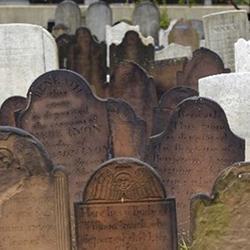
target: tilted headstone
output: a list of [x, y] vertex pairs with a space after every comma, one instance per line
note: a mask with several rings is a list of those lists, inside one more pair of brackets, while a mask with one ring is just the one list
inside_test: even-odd
[[247, 41], [243, 39], [239, 39], [234, 45], [235, 50], [235, 71], [238, 72], [250, 72], [250, 63], [249, 65], [250, 59], [250, 41]]
[[1, 248], [5, 250], [12, 250], [16, 249], [23, 250], [31, 249], [52, 250], [71, 250], [68, 195], [67, 186], [67, 180], [66, 176], [62, 170], [54, 168], [47, 154], [39, 142], [29, 134], [21, 130], [8, 127], [0, 127], [0, 204], [1, 213], [0, 222], [1, 226], [0, 243]]
[[149, 74], [153, 76], [157, 91], [158, 96], [160, 97], [164, 92], [169, 90], [172, 88], [177, 86], [177, 72], [182, 71], [185, 64], [187, 63], [188, 59], [184, 57], [185, 58], [170, 59], [151, 62], [148, 70]]
[[103, 96], [103, 92], [104, 86], [103, 86], [106, 80], [106, 46], [104, 42], [98, 43], [93, 37], [88, 29], [82, 27], [77, 29], [75, 37], [75, 42], [70, 45], [68, 52], [68, 63], [67, 68], [76, 72], [80, 74], [94, 87], [96, 92], [99, 96]]
[[189, 20], [180, 19], [173, 27], [170, 33], [169, 34], [168, 42], [171, 43], [176, 43], [185, 46], [191, 46], [192, 48], [192, 50], [198, 49], [199, 47], [199, 36], [195, 29], [192, 26], [192, 22]]
[[88, 182], [83, 194], [83, 203], [75, 203], [75, 209], [77, 236], [77, 245], [79, 250], [91, 250], [108, 249], [112, 250], [119, 249], [143, 249], [147, 250], [154, 249], [177, 249], [176, 223], [175, 210], [175, 199], [167, 199], [165, 191], [161, 181], [156, 172], [148, 165], [133, 158], [116, 158], [101, 165]]
[[64, 25], [68, 28], [68, 33], [70, 34], [74, 34], [77, 28], [79, 28], [81, 25], [81, 12], [80, 8], [74, 1], [68, 0], [64, 0], [64, 1], [57, 5], [57, 7], [55, 11], [55, 25], [63, 24]]
[[232, 133], [228, 125], [225, 113], [219, 105], [211, 100], [199, 97], [192, 97], [185, 100], [178, 105], [169, 122], [169, 125], [163, 133], [152, 137], [146, 155], [147, 160], [158, 172], [162, 178], [168, 195], [175, 197], [177, 205], [177, 221], [179, 236], [189, 239], [190, 219], [190, 200], [193, 195], [201, 192], [209, 194], [212, 190], [213, 183], [220, 171], [235, 162], [244, 160], [244, 141]]
[[[28, 93], [29, 105], [18, 117], [18, 126], [30, 132], [37, 137], [41, 141], [48, 151], [54, 163], [65, 166], [69, 175], [69, 188], [72, 202], [81, 200], [81, 191], [90, 175], [95, 171], [96, 166], [108, 159], [115, 156], [113, 152], [122, 155], [124, 151], [128, 156], [128, 152], [133, 153], [131, 156], [138, 157], [142, 146], [136, 151], [129, 150], [129, 146], [135, 149], [135, 145], [126, 144], [126, 148], [114, 148], [118, 142], [113, 142], [111, 135], [111, 126], [109, 123], [109, 116], [115, 116], [114, 112], [108, 109], [108, 100], [103, 100], [98, 98], [93, 94], [85, 80], [75, 73], [67, 70], [59, 70], [46, 73], [41, 76], [32, 84]], [[130, 128], [132, 124], [127, 116], [135, 115], [130, 107], [131, 114], [127, 111], [116, 115], [124, 119], [117, 119], [120, 124], [116, 126], [124, 126], [124, 131], [113, 131], [117, 138], [121, 138], [120, 132], [125, 137], [131, 135]], [[137, 143], [136, 138], [141, 139], [134, 134], [134, 140], [128, 138], [126, 142]], [[123, 103], [116, 101], [117, 105], [128, 105]], [[115, 128], [116, 124], [111, 125]]]
[[122, 43], [118, 44], [119, 45], [113, 44], [110, 47], [110, 63], [111, 73], [117, 65], [125, 60], [127, 60], [135, 62], [141, 66], [145, 69], [149, 68], [149, 63], [150, 61], [154, 61], [154, 48], [153, 44], [144, 44], [141, 39], [138, 33], [134, 31], [128, 31], [123, 39]]
[[193, 241], [191, 249], [195, 250], [206, 249], [211, 249], [215, 250], [226, 249], [234, 250], [241, 249], [250, 249], [249, 234], [249, 223], [250, 189], [250, 163], [237, 163], [223, 171], [217, 179], [214, 185], [212, 194], [210, 197], [202, 195], [197, 196], [193, 198], [191, 207], [192, 209], [192, 232]]
[[203, 17], [204, 30], [205, 32], [206, 47], [214, 51], [221, 57], [225, 64], [225, 67], [227, 67], [234, 71], [234, 44], [239, 38], [243, 38], [247, 39], [249, 36], [249, 23], [246, 10], [230, 10], [232, 11], [227, 11], [210, 14]]
[[176, 109], [178, 104], [186, 98], [199, 95], [197, 91], [193, 89], [185, 87], [175, 87], [165, 92], [161, 97], [158, 106], [154, 108], [153, 133], [153, 135], [158, 134], [162, 132], [168, 127], [169, 121], [171, 118], [171, 116]]
[[192, 59], [185, 65], [183, 70], [181, 73], [181, 71], [177, 73], [177, 85], [186, 86], [196, 89], [198, 89], [198, 81], [199, 79], [207, 76], [230, 72], [230, 70], [224, 68], [224, 64], [220, 57], [214, 52], [208, 49], [204, 48], [197, 49], [199, 50], [194, 51]]
[[44, 29], [40, 26], [28, 24], [0, 24], [0, 87], [5, 91], [1, 91], [0, 100], [0, 104], [9, 97], [15, 95], [25, 96], [30, 85], [39, 75], [47, 71], [58, 68], [58, 60], [56, 44], [53, 37]]
[[86, 27], [89, 28], [92, 34], [95, 35], [100, 42], [105, 41], [106, 37], [106, 25], [112, 25], [112, 11], [111, 9], [106, 2], [102, 1], [100, 1], [89, 5], [87, 10], [86, 13], [86, 18], [85, 23], [86, 21]]
[[16, 127], [16, 117], [18, 112], [26, 107], [27, 103], [26, 98], [21, 96], [14, 96], [5, 100], [1, 106], [0, 111], [0, 125], [3, 126], [9, 126]]
[[137, 64], [132, 62], [124, 61], [117, 66], [114, 71], [108, 86], [108, 95], [111, 97], [120, 98], [126, 101], [134, 110], [137, 115], [147, 122], [147, 134], [151, 135], [152, 130], [153, 112], [153, 108], [157, 106], [157, 98], [155, 86], [152, 78], [150, 78], [144, 70]]
[[246, 139], [246, 160], [250, 160], [250, 130], [249, 132], [250, 116], [249, 110], [250, 104], [250, 88], [249, 84], [250, 78], [250, 73], [231, 73], [229, 74], [223, 74], [207, 77], [199, 80], [199, 90], [200, 96], [208, 97], [212, 99], [222, 106], [227, 116], [230, 127], [234, 133], [241, 137]]
[[178, 44], [172, 43], [171, 44], [162, 49], [155, 52], [155, 60], [157, 61], [161, 60], [179, 58], [184, 57], [191, 58], [192, 56], [192, 48], [189, 46], [183, 46]]
[[154, 38], [155, 44], [158, 44], [158, 34], [160, 27], [160, 12], [157, 6], [153, 3], [149, 1], [142, 1], [142, 2], [138, 4], [135, 8], [133, 12], [132, 19], [134, 25], [139, 25], [141, 34], [146, 37], [148, 36], [152, 36]]

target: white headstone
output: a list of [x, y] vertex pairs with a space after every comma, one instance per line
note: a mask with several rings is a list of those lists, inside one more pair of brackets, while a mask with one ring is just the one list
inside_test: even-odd
[[97, 37], [97, 38], [100, 42], [106, 40], [106, 25], [112, 25], [112, 11], [110, 7], [104, 2], [100, 1], [101, 2], [96, 2], [90, 5], [89, 6], [86, 12], [86, 18], [85, 23], [86, 21], [86, 27], [89, 28], [92, 34]]
[[81, 12], [79, 7], [74, 1], [68, 0], [64, 0], [64, 1], [60, 3], [57, 7], [55, 11], [55, 25], [63, 24], [66, 26], [67, 26], [69, 34], [75, 34], [76, 29], [80, 27], [81, 25]]
[[234, 44], [239, 38], [243, 38], [247, 39], [249, 31], [249, 24], [246, 10], [234, 10], [232, 11], [227, 11], [210, 14], [203, 17], [204, 30], [205, 32], [206, 47], [212, 50], [218, 54], [223, 60], [225, 67], [229, 68], [234, 72]]
[[200, 96], [207, 97], [212, 99], [218, 103], [224, 110], [226, 114], [231, 130], [237, 135], [245, 139], [246, 139], [246, 160], [250, 160], [250, 131], [249, 127], [250, 121], [250, 73], [230, 73], [228, 74], [221, 74], [207, 77], [199, 80], [199, 92]]
[[250, 41], [247, 41], [243, 39], [239, 39], [235, 44], [235, 71], [238, 72], [250, 72]]
[[164, 48], [155, 52], [155, 59], [156, 61], [168, 59], [175, 58], [179, 58], [184, 57], [191, 58], [192, 56], [192, 50], [191, 46], [185, 46], [173, 43], [171, 43], [171, 44]]
[[172, 19], [167, 29], [166, 30], [160, 29], [159, 34], [159, 46], [164, 46], [165, 48], [168, 44], [168, 36], [173, 27], [176, 23], [179, 20], [175, 19], [173, 21]]
[[156, 44], [158, 44], [158, 42], [159, 34], [158, 34], [160, 27], [160, 12], [157, 6], [153, 3], [149, 1], [142, 1], [141, 3], [136, 6], [134, 10], [132, 19], [134, 25], [139, 25], [141, 34], [146, 37], [151, 36], [154, 38]]
[[51, 70], [58, 69], [58, 62], [57, 47], [54, 38], [44, 29], [40, 26], [28, 24], [0, 24], [0, 85], [2, 90], [0, 97], [0, 104], [10, 96], [17, 95], [25, 96], [31, 84], [37, 77], [46, 72]]

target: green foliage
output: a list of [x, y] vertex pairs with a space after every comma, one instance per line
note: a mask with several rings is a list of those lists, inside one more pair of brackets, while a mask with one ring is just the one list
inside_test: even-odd
[[166, 9], [164, 9], [161, 15], [160, 20], [160, 27], [163, 29], [167, 29], [170, 23], [170, 19], [169, 17]]

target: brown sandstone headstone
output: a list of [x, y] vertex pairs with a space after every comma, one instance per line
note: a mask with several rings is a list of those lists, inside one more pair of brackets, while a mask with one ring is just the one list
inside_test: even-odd
[[224, 68], [224, 64], [220, 57], [214, 52], [208, 49], [204, 48], [201, 48], [193, 52], [193, 56], [191, 60], [186, 64], [184, 66], [183, 70], [177, 73], [177, 85], [186, 86], [193, 88], [197, 90], [198, 90], [198, 80], [201, 78], [212, 75], [224, 73], [229, 73], [230, 71], [231, 70], [227, 69]]
[[9, 126], [16, 127], [16, 118], [17, 112], [24, 109], [26, 106], [26, 98], [21, 96], [13, 96], [5, 100], [1, 106], [0, 111], [0, 125], [3, 126]]
[[144, 70], [140, 66], [133, 62], [124, 61], [119, 64], [115, 69], [108, 86], [108, 93], [110, 97], [120, 98], [124, 100], [131, 105], [134, 110], [142, 119], [146, 121], [147, 125], [147, 134], [151, 135], [152, 130], [153, 112], [153, 108], [157, 106], [157, 98], [155, 86], [152, 78], [150, 78]]
[[135, 31], [128, 31], [123, 39], [122, 43], [118, 45], [114, 44], [113, 43], [110, 47], [110, 68], [112, 73], [114, 69], [121, 61], [127, 60], [135, 62], [141, 66], [145, 69], [148, 69], [150, 61], [154, 61], [154, 46], [151, 44], [147, 45], [143, 44], [143, 43], [140, 38], [138, 33]]
[[75, 37], [75, 43], [73, 43], [69, 49], [68, 62], [68, 69], [72, 70], [82, 75], [90, 84], [94, 86], [96, 91], [98, 95], [103, 96], [103, 85], [106, 80], [106, 46], [104, 42], [99, 43], [92, 37], [91, 32], [86, 28], [82, 27], [77, 29]]
[[226, 249], [229, 250], [250, 249], [249, 232], [249, 226], [250, 188], [250, 162], [246, 163], [238, 163], [224, 170], [217, 179], [214, 185], [212, 195], [209, 197], [204, 195], [200, 195], [193, 198], [191, 207], [193, 240], [191, 248], [193, 250], [198, 250], [202, 249], [207, 250], [211, 249], [216, 250]]
[[199, 95], [197, 91], [190, 88], [182, 87], [175, 87], [164, 93], [161, 97], [158, 107], [154, 108], [154, 115], [153, 130], [153, 134], [157, 134], [163, 132], [168, 126], [168, 124], [172, 114], [175, 110], [178, 104], [185, 99], [192, 96], [197, 96]]
[[175, 59], [169, 59], [158, 61], [151, 62], [148, 70], [150, 75], [154, 78], [155, 86], [156, 84], [157, 94], [159, 98], [164, 92], [169, 90], [172, 88], [177, 86], [177, 72], [183, 70], [185, 64], [187, 63], [188, 59], [185, 57], [181, 58]]
[[61, 169], [53, 169], [53, 166], [42, 146], [36, 139], [27, 133], [18, 129], [7, 127], [0, 127], [0, 208], [1, 212], [0, 221], [0, 248], [6, 250], [71, 250], [70, 232], [67, 181], [65, 174]]
[[175, 250], [177, 249], [176, 222], [175, 211], [175, 199], [166, 199], [166, 194], [162, 184], [156, 172], [148, 165], [142, 162], [132, 158], [116, 158], [103, 164], [94, 174], [89, 181], [85, 189], [83, 197], [83, 203], [75, 203], [76, 221], [78, 250], [96, 250], [103, 249], [116, 250], [116, 249]]
[[190, 214], [189, 209], [191, 196], [201, 192], [210, 194], [214, 182], [219, 172], [231, 164], [235, 162], [244, 160], [244, 140], [239, 138], [231, 132], [224, 112], [220, 106], [211, 100], [199, 97], [192, 97], [185, 100], [177, 106], [176, 110], [172, 115], [167, 128], [164, 132], [151, 138], [151, 142], [148, 148], [147, 157], [146, 161], [156, 168], [163, 180], [167, 193], [176, 198], [177, 206], [177, 213], [178, 231], [181, 236], [188, 238], [189, 232], [189, 222]]

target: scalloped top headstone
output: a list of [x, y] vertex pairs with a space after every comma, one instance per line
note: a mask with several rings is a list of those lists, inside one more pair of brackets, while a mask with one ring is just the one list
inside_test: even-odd
[[219, 12], [203, 16], [203, 22], [204, 26], [206, 47], [215, 52], [221, 57], [225, 64], [225, 67], [229, 67], [233, 72], [235, 68], [234, 63], [234, 44], [239, 38], [243, 38], [248, 39], [249, 35], [249, 23], [246, 10], [231, 10], [229, 11]]
[[70, 34], [74, 34], [77, 28], [79, 28], [81, 25], [81, 12], [80, 8], [76, 2], [69, 0], [65, 0], [58, 4], [56, 9], [55, 12], [55, 25], [65, 25], [68, 29], [68, 33]]
[[210, 249], [218, 250], [226, 248], [231, 250], [244, 249], [250, 249], [249, 234], [249, 223], [250, 189], [250, 162], [246, 163], [237, 163], [222, 172], [215, 182], [212, 195], [210, 196], [200, 195], [193, 198], [191, 207], [192, 219], [192, 235], [193, 241], [191, 250]]
[[160, 12], [157, 6], [153, 3], [149, 1], [142, 1], [141, 3], [137, 4], [133, 12], [132, 19], [134, 25], [139, 25], [141, 34], [146, 37], [148, 36], [152, 36], [154, 38], [155, 44], [158, 44], [158, 34], [160, 27]]
[[224, 64], [220, 57], [214, 52], [208, 49], [204, 48], [200, 48], [193, 52], [193, 56], [191, 60], [184, 66], [183, 71], [178, 72], [177, 75], [177, 85], [183, 86], [187, 86], [197, 90], [198, 88], [198, 81], [199, 79], [207, 76], [230, 72], [230, 70], [224, 68]]
[[5, 91], [1, 91], [0, 100], [0, 105], [7, 98], [14, 95], [25, 95], [31, 83], [41, 74], [47, 71], [59, 68], [58, 67], [58, 60], [56, 44], [53, 37], [44, 29], [40, 26], [28, 24], [0, 24], [0, 87]]
[[179, 235], [185, 238], [189, 237], [190, 200], [193, 195], [201, 192], [209, 194], [212, 190], [212, 185], [220, 171], [235, 162], [244, 160], [244, 141], [232, 133], [228, 125], [225, 113], [219, 105], [211, 100], [199, 97], [192, 97], [186, 99], [178, 105], [172, 115], [167, 128], [163, 133], [152, 137], [146, 155], [150, 164], [158, 171], [163, 180], [168, 195], [175, 197], [177, 204], [177, 218]]
[[100, 2], [96, 2], [89, 5], [87, 10], [86, 13], [86, 18], [85, 23], [86, 21], [86, 27], [90, 30], [93, 35], [97, 37], [97, 38], [100, 42], [105, 41], [106, 37], [106, 25], [112, 25], [112, 11], [108, 4], [107, 3], [103, 1], [98, 1]]
[[39, 142], [29, 134], [21, 130], [8, 127], [0, 127], [0, 207], [1, 213], [0, 222], [1, 226], [0, 243], [2, 249], [9, 250], [18, 249], [23, 250], [32, 249], [55, 250], [53, 249], [67, 250], [71, 250], [68, 197], [67, 188], [67, 180], [65, 175], [61, 169], [53, 169], [53, 166], [47, 154]]
[[79, 250], [87, 250], [108, 249], [112, 250], [119, 249], [169, 249], [177, 250], [177, 244], [175, 208], [175, 199], [167, 199], [166, 194], [161, 181], [156, 172], [148, 165], [133, 158], [116, 158], [101, 165], [89, 180], [84, 192], [83, 198], [83, 202], [75, 204], [76, 217], [77, 245]]

